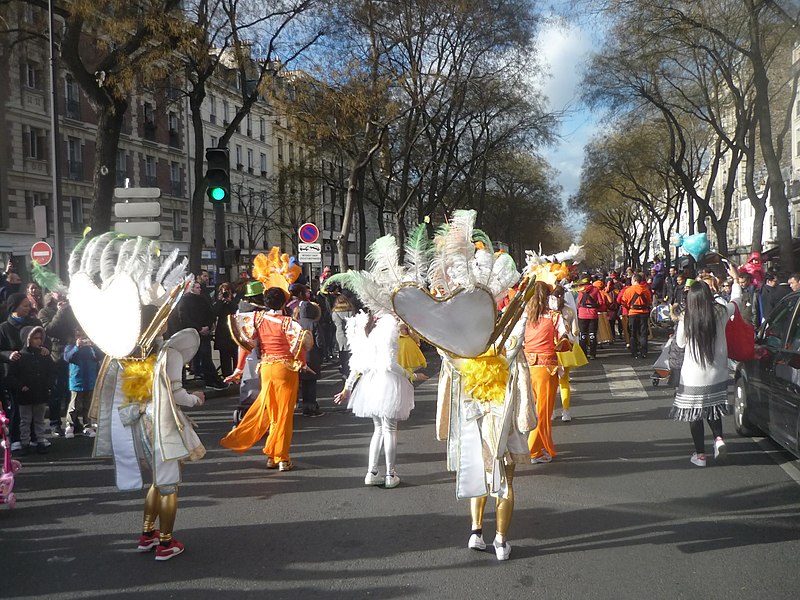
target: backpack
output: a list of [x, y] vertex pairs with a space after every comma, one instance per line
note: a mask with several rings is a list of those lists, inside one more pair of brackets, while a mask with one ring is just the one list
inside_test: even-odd
[[649, 309], [650, 305], [646, 298], [643, 294], [637, 292], [633, 294], [631, 299], [629, 309]]
[[598, 308], [598, 306], [594, 299], [587, 290], [580, 292], [579, 307], [594, 309]]

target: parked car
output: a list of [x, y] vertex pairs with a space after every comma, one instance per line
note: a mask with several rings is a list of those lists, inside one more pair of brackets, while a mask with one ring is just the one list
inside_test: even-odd
[[754, 359], [738, 364], [735, 373], [734, 419], [737, 432], [745, 436], [764, 434], [800, 458], [800, 446], [798, 441], [800, 434], [800, 312], [800, 292], [790, 294], [782, 299], [756, 333]]

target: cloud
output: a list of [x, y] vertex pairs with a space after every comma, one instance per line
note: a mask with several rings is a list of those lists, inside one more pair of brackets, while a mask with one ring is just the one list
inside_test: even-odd
[[557, 111], [575, 107], [579, 91], [581, 74], [582, 69], [593, 50], [593, 43], [589, 35], [576, 25], [566, 25], [562, 24], [547, 25], [540, 33], [537, 44], [540, 58], [544, 64], [546, 73], [539, 87], [547, 97], [550, 109]]

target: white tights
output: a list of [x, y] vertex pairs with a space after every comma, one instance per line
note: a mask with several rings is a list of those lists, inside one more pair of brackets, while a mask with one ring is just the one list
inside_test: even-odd
[[370, 445], [369, 454], [369, 471], [373, 473], [377, 473], [380, 456], [381, 446], [383, 446], [386, 462], [386, 475], [395, 474], [395, 467], [397, 440], [397, 419], [373, 416], [374, 430]]

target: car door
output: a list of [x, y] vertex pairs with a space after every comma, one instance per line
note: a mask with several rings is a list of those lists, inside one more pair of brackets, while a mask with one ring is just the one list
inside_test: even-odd
[[769, 319], [763, 323], [758, 332], [755, 343], [755, 358], [748, 366], [750, 378], [748, 390], [749, 396], [748, 407], [751, 412], [751, 420], [766, 431], [771, 431], [772, 425], [769, 406], [772, 393], [777, 393], [775, 383], [776, 355], [785, 350], [789, 331], [797, 308], [798, 296], [790, 296], [783, 299], [772, 312]]
[[800, 403], [800, 316], [796, 313], [786, 343], [783, 348], [775, 352], [774, 363], [774, 377], [770, 385], [769, 408], [770, 425], [769, 429], [770, 437], [796, 454], [798, 450], [798, 418]]

